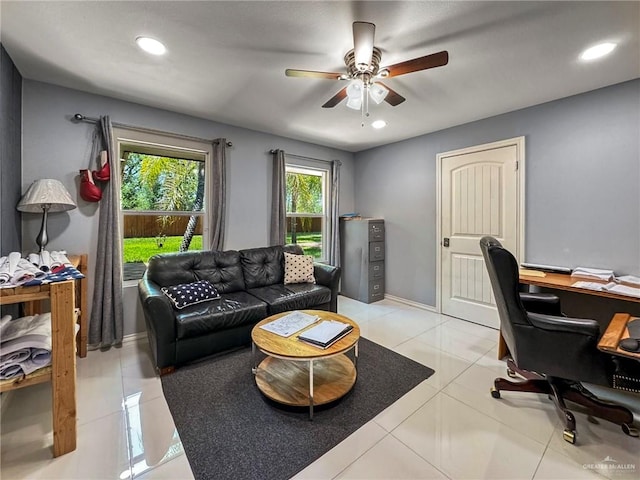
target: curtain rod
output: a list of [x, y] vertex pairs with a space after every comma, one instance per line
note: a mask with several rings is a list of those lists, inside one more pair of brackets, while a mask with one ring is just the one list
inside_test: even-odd
[[[197, 137], [180, 134], [176, 134], [159, 130], [113, 122], [112, 125], [116, 127], [131, 129], [139, 132], [164, 135], [169, 135], [183, 139], [208, 143], [219, 144], [217, 140], [208, 139]], [[72, 116], [71, 121], [75, 123], [81, 122], [94, 123], [94, 124], [99, 122], [99, 118], [88, 117], [81, 114], [77, 113]], [[226, 141], [226, 147], [232, 147], [233, 145], [231, 141]]]
[[[315, 158], [300, 155], [292, 154], [285, 152], [285, 155], [288, 156], [306, 160], [317, 161], [330, 163], [333, 161], [331, 160], [326, 160]], [[279, 150], [277, 149], [272, 149], [268, 152], [271, 154], [275, 154]], [[342, 165], [342, 162], [338, 159], [339, 165]]]

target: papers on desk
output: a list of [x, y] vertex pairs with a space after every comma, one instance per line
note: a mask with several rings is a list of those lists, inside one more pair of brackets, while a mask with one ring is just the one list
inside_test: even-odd
[[640, 299], [640, 288], [637, 288], [619, 284], [612, 282], [603, 287], [603, 291], [604, 290], [623, 295], [636, 297]]
[[615, 279], [619, 282], [630, 284], [631, 286], [635, 286], [640, 287], [640, 277], [635, 276], [631, 275], [625, 275], [623, 276], [618, 277]]
[[287, 337], [317, 321], [319, 317], [310, 315], [299, 311], [294, 311], [278, 319], [263, 325], [260, 328], [283, 337]]
[[605, 281], [609, 281], [613, 279], [614, 275], [613, 270], [601, 269], [590, 268], [584, 267], [577, 267], [572, 270], [571, 276], [573, 277], [584, 278], [601, 280]]
[[576, 288], [580, 288], [598, 291], [605, 291], [622, 295], [631, 296], [635, 297], [640, 298], [640, 288], [631, 287], [624, 285], [619, 284], [612, 282], [605, 284], [594, 282], [578, 281], [571, 285]]

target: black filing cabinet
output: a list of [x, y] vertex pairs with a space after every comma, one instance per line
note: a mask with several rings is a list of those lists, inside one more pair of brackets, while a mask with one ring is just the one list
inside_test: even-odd
[[342, 269], [341, 294], [365, 303], [371, 303], [384, 298], [385, 284], [385, 233], [384, 220], [377, 218], [365, 218], [361, 219], [341, 219], [340, 229], [341, 245], [341, 265]]

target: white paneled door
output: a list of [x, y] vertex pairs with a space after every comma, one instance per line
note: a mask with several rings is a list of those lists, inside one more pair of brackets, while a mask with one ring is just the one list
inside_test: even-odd
[[523, 221], [521, 200], [524, 196], [522, 190], [523, 181], [520, 177], [523, 166], [524, 138], [510, 140], [438, 155], [440, 171], [440, 305], [442, 313], [499, 329], [499, 322], [490, 283], [479, 246], [479, 240], [486, 234], [496, 238], [519, 259], [522, 240], [520, 226]]

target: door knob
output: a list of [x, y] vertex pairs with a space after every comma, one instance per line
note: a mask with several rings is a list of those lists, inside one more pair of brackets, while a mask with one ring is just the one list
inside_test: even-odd
[[443, 241], [443, 247], [449, 247], [449, 245], [450, 239], [448, 238], [444, 238]]

